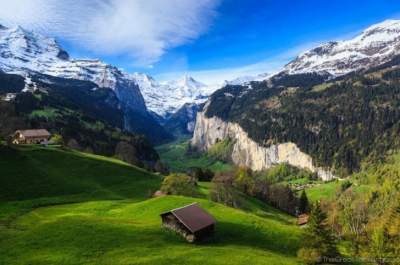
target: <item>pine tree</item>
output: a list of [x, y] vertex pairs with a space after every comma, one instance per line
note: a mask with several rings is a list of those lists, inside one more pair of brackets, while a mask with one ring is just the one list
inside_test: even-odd
[[324, 258], [332, 258], [338, 256], [338, 252], [336, 248], [336, 243], [331, 231], [327, 225], [326, 220], [327, 216], [322, 210], [319, 202], [317, 202], [312, 208], [307, 228], [305, 230], [303, 241], [303, 247], [299, 251], [298, 255], [308, 264], [314, 264], [324, 260]]
[[309, 211], [309, 203], [307, 195], [305, 191], [306, 190], [303, 190], [300, 197], [299, 202], [299, 210], [301, 214], [304, 213], [308, 213]]

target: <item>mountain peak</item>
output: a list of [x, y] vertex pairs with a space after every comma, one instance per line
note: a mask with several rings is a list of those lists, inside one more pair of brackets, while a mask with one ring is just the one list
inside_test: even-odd
[[400, 20], [393, 19], [389, 19], [382, 22], [372, 25], [365, 30], [364, 32], [376, 29], [385, 29], [396, 28], [400, 28]]
[[184, 76], [176, 81], [173, 81], [169, 83], [174, 83], [178, 85], [179, 86], [188, 88], [192, 88], [197, 89], [201, 87], [205, 87], [206, 85], [194, 79], [194, 78], [187, 74], [184, 75]]
[[387, 20], [380, 23], [373, 25], [366, 29], [360, 34], [354, 38], [349, 40], [329, 42], [312, 49], [301, 54], [297, 58], [286, 65], [283, 71], [291, 74], [295, 74], [315, 72], [326, 72], [334, 76], [342, 75], [354, 71], [375, 66], [388, 61], [396, 55], [400, 53], [400, 20]]

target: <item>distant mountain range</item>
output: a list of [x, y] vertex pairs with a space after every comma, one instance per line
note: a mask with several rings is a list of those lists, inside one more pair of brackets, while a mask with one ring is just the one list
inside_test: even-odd
[[[8, 28], [1, 25], [0, 30], [0, 70], [6, 73], [18, 74], [25, 77], [27, 83], [31, 82], [31, 76], [38, 73], [63, 78], [90, 81], [102, 88], [109, 88], [114, 91], [125, 114], [125, 129], [136, 133], [132, 116], [138, 114], [146, 116], [152, 128], [156, 120], [160, 123], [177, 123], [175, 113], [186, 113], [185, 108], [190, 104], [200, 104], [205, 102], [209, 96], [216, 88], [209, 87], [195, 80], [189, 76], [185, 76], [176, 81], [159, 82], [150, 76], [140, 73], [129, 74], [113, 66], [98, 60], [81, 60], [71, 59], [68, 53], [52, 38], [18, 27]], [[180, 128], [191, 128], [189, 124], [194, 122], [193, 114], [186, 116], [179, 116]], [[141, 129], [140, 133], [149, 134]], [[161, 127], [156, 131], [161, 131], [165, 135]], [[184, 130], [183, 134], [192, 132]], [[157, 135], [149, 138], [159, 138]], [[173, 120], [169, 121], [170, 116]]]
[[[83, 60], [71, 59], [68, 53], [53, 39], [34, 32], [28, 31], [20, 27], [8, 28], [0, 25], [0, 70], [6, 73], [17, 74], [23, 76], [30, 89], [34, 89], [36, 84], [32, 84], [32, 76], [38, 74], [93, 82], [96, 86], [113, 90], [119, 102], [119, 106], [124, 114], [124, 129], [132, 132], [144, 134], [155, 142], [160, 142], [162, 138], [170, 138], [165, 128], [159, 126], [168, 124], [167, 129], [180, 128], [179, 132], [169, 131], [174, 134], [190, 134], [194, 126], [196, 109], [219, 87], [211, 87], [195, 80], [189, 76], [185, 76], [176, 81], [160, 82], [148, 75], [140, 73], [129, 74], [113, 66], [98, 60]], [[245, 76], [226, 82], [220, 86], [249, 84], [255, 81], [259, 82], [287, 74], [319, 73], [328, 78], [332, 78], [358, 70], [375, 66], [387, 61], [400, 51], [400, 22], [396, 20], [388, 20], [370, 27], [351, 40], [327, 43], [303, 53], [286, 65], [278, 75], [261, 74], [256, 76]], [[142, 121], [146, 121], [146, 125], [138, 127], [137, 116]], [[13, 95], [8, 95], [7, 100], [13, 99]]]

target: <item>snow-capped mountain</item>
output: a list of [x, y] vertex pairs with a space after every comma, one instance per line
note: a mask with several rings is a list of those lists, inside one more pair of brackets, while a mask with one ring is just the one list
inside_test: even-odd
[[30, 32], [20, 27], [7, 28], [1, 25], [0, 30], [0, 70], [9, 73], [15, 73], [23, 75], [27, 77], [31, 74], [36, 72], [53, 76], [79, 80], [92, 81], [100, 87], [106, 87], [114, 90], [123, 107], [143, 112], [146, 111], [144, 100], [136, 84], [135, 80], [132, 80], [129, 75], [123, 72], [117, 68], [98, 60], [76, 60], [70, 59], [68, 53], [62, 49], [55, 40], [34, 32]]
[[191, 103], [200, 104], [206, 101], [208, 97], [215, 90], [202, 83], [195, 80], [191, 77], [186, 75], [179, 80], [166, 82], [158, 82], [151, 77], [144, 74], [136, 73], [131, 76], [136, 81], [140, 88], [145, 100], [148, 109], [160, 116], [164, 118], [176, 112], [186, 104]]
[[258, 82], [263, 81], [267, 79], [271, 76], [269, 73], [263, 73], [265, 74], [253, 75], [242, 76], [229, 81], [225, 81], [222, 86], [231, 85], [245, 85], [250, 83], [251, 82], [256, 81]]
[[352, 39], [344, 41], [330, 42], [308, 51], [302, 54], [284, 67], [284, 72], [291, 74], [307, 73], [312, 72], [323, 72], [328, 73], [334, 76], [342, 75], [354, 71], [375, 66], [390, 60], [394, 56], [400, 53], [400, 20], [387, 20], [381, 23], [373, 25], [365, 30], [359, 35]]
[[[53, 39], [34, 32], [28, 31], [20, 27], [8, 28], [0, 26], [0, 71], [7, 73], [17, 74], [25, 77], [25, 83], [26, 87], [21, 91], [26, 92], [36, 90], [36, 85], [33, 80], [38, 80], [52, 84], [51, 77], [88, 81], [93, 82], [93, 89], [104, 88], [113, 90], [117, 99], [117, 107], [122, 111], [123, 117], [123, 129], [130, 132], [145, 135], [153, 142], [160, 142], [170, 139], [171, 135], [159, 124], [147, 110], [144, 99], [136, 82], [130, 75], [111, 65], [105, 63], [99, 60], [77, 60], [71, 59], [66, 51], [62, 49], [58, 43]], [[107, 99], [103, 103], [108, 105]]]

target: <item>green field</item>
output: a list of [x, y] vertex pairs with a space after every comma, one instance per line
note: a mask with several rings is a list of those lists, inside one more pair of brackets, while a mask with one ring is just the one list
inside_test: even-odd
[[[319, 182], [314, 186], [310, 188], [307, 188], [306, 191], [307, 195], [310, 200], [310, 201], [325, 200], [331, 200], [335, 199], [336, 196], [339, 190], [340, 190], [341, 182], [340, 180], [334, 180], [336, 181], [324, 182]], [[350, 178], [348, 179], [355, 183], [351, 186], [351, 188], [354, 192], [359, 193], [367, 193], [365, 192], [371, 188], [367, 185], [358, 185], [354, 179]]]
[[206, 154], [187, 154], [189, 141], [186, 139], [182, 140], [157, 147], [156, 149], [160, 156], [162, 161], [169, 167], [171, 171], [176, 172], [186, 172], [189, 168], [194, 167], [206, 168], [210, 169], [215, 172], [226, 171], [232, 169], [232, 166], [224, 162], [216, 160], [210, 157]]
[[[206, 198], [209, 188], [209, 183], [199, 183], [200, 198], [173, 196], [150, 199], [150, 193], [159, 188], [162, 178], [113, 159], [53, 148], [25, 147], [14, 150], [1, 148], [0, 153], [0, 213], [0, 264], [226, 264], [227, 260], [231, 264], [298, 264], [296, 255], [300, 242], [301, 230], [294, 223], [294, 219], [254, 199], [244, 198], [246, 202], [241, 209], [235, 209], [211, 202]], [[218, 220], [215, 237], [208, 243], [189, 244], [173, 233], [161, 228], [159, 213], [197, 201]]]

